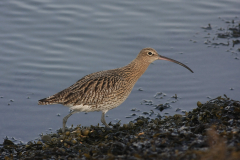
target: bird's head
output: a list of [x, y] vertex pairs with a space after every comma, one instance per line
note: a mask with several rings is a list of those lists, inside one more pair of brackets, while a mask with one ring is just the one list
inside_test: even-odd
[[142, 61], [150, 64], [151, 63], [155, 61], [156, 60], [165, 60], [176, 63], [186, 68], [193, 73], [193, 72], [189, 67], [182, 63], [172, 59], [159, 55], [155, 49], [151, 48], [145, 48], [141, 50], [137, 57], [137, 59], [141, 60]]

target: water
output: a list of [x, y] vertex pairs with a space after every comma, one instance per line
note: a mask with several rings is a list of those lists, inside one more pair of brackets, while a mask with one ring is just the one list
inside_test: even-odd
[[[68, 108], [61, 105], [37, 106], [38, 99], [47, 97], [68, 87], [84, 76], [93, 72], [121, 67], [127, 64], [134, 59], [142, 48], [151, 47], [157, 50], [160, 54], [177, 60], [188, 65], [194, 72], [193, 74], [181, 66], [165, 61], [157, 61], [150, 65], [147, 71], [139, 80], [127, 100], [120, 106], [107, 113], [106, 121], [116, 123], [119, 119], [124, 124], [137, 117], [125, 118], [131, 114], [143, 115], [142, 112], [151, 110], [162, 115], [172, 115], [183, 110], [188, 111], [196, 107], [196, 101], [205, 102], [210, 99], [206, 96], [213, 98], [225, 94], [234, 99], [239, 99], [240, 92], [239, 75], [240, 61], [235, 57], [239, 57], [239, 43], [235, 47], [229, 46], [209, 46], [204, 43], [208, 36], [213, 38], [220, 27], [226, 28], [234, 24], [225, 22], [235, 20], [236, 24], [240, 22], [239, 17], [240, 13], [238, 0], [220, 1], [215, 0], [209, 1], [205, 0], [197, 2], [191, 1], [154, 1], [150, 2], [144, 1], [109, 1], [100, 2], [94, 1], [81, 2], [77, 1], [44, 1], [40, 0], [30, 1], [2, 0], [0, 4], [0, 92], [0, 134], [2, 143], [4, 136], [13, 137], [20, 141], [26, 142], [38, 137], [38, 134], [54, 131], [62, 126], [62, 118], [68, 114]], [[74, 115], [69, 118], [67, 125], [97, 125], [100, 121], [101, 113], [95, 112], [87, 114], [79, 113]], [[161, 112], [155, 109], [153, 105], [141, 105], [142, 99], [151, 100], [154, 105], [169, 103], [171, 107]], [[157, 99], [153, 96], [160, 91], [166, 94], [162, 99]], [[200, 27], [212, 24], [212, 30], [205, 30]], [[175, 93], [179, 97], [175, 103], [170, 103], [177, 99], [171, 98]], [[227, 42], [227, 39], [219, 39], [215, 42]], [[130, 111], [133, 107], [141, 111]], [[177, 107], [182, 110], [176, 112]]]

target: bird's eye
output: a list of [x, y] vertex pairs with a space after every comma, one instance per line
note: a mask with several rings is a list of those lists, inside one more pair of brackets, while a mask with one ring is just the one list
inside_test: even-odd
[[155, 55], [151, 52], [146, 53], [151, 56], [153, 55]]

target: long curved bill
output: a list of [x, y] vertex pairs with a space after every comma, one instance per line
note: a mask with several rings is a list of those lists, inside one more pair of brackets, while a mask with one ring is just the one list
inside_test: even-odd
[[159, 55], [159, 58], [157, 59], [161, 60], [165, 60], [176, 63], [186, 68], [193, 73], [194, 73], [189, 67], [182, 63], [172, 59]]

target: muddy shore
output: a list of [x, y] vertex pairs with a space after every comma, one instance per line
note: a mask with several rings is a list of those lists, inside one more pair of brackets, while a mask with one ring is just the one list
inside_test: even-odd
[[26, 144], [15, 144], [10, 140], [6, 138], [0, 146], [0, 159], [89, 159], [162, 159], [167, 160], [175, 159], [179, 160], [202, 159], [216, 159], [220, 160], [225, 159], [236, 160], [240, 158], [240, 102], [229, 98], [225, 95], [208, 101], [203, 104], [200, 102], [196, 102], [196, 108], [189, 112], [186, 112], [184, 116], [177, 114], [173, 116], [165, 116], [154, 119], [139, 117], [134, 121], [127, 124], [121, 124], [119, 123], [112, 125], [112, 130], [97, 126], [82, 127], [78, 126], [74, 128], [70, 128], [63, 134], [60, 129], [55, 133], [42, 136], [38, 141], [31, 141]]

